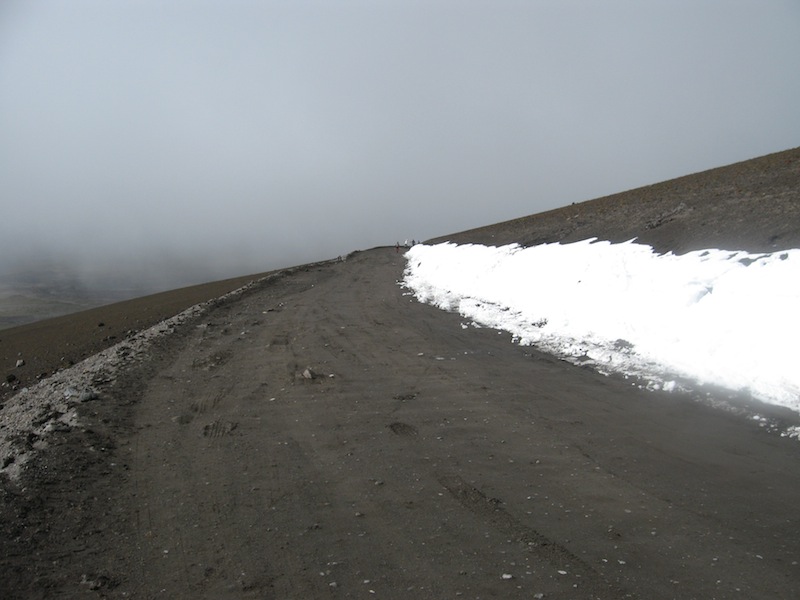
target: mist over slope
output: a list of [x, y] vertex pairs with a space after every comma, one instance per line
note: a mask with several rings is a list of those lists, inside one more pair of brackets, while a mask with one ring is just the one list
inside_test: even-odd
[[66, 262], [40, 259], [6, 266], [6, 270], [0, 270], [0, 329], [76, 312], [98, 306], [152, 293], [156, 290], [146, 286], [132, 283], [130, 279], [109, 273], [107, 277], [88, 279]]
[[800, 147], [765, 156], [517, 219], [431, 239], [429, 244], [447, 241], [498, 246], [513, 243], [528, 246], [544, 243], [579, 241], [593, 237], [619, 243], [636, 237], [639, 243], [651, 245], [656, 251], [682, 253], [698, 249], [715, 248], [768, 252], [800, 247]]
[[[279, 255], [263, 254], [255, 250], [249, 255], [220, 251], [215, 253], [214, 240], [201, 241], [195, 254], [145, 247], [121, 259], [111, 251], [105, 253], [87, 250], [78, 257], [66, 246], [62, 255], [6, 248], [0, 240], [0, 330], [113, 303], [186, 287], [240, 277], [244, 274], [262, 273], [289, 264], [312, 262], [313, 250], [286, 255], [282, 260]], [[209, 259], [208, 252], [217, 255], [214, 260]]]
[[127, 279], [113, 276], [95, 281], [89, 281], [66, 263], [39, 260], [13, 266], [13, 270], [0, 273], [0, 329], [76, 312], [98, 306], [152, 293], [157, 290], [138, 284], [132, 284]]
[[[518, 243], [525, 246], [556, 242], [574, 242], [592, 237], [617, 242], [637, 238], [639, 242], [652, 245], [656, 251], [681, 253], [711, 247], [764, 252], [800, 247], [800, 147], [533, 215], [431, 239], [428, 243], [447, 241], [491, 245]], [[16, 326], [208, 280], [209, 266], [164, 257], [157, 270], [145, 260], [136, 272], [115, 272], [111, 267], [88, 274], [64, 261], [42, 260], [0, 265], [0, 329]]]

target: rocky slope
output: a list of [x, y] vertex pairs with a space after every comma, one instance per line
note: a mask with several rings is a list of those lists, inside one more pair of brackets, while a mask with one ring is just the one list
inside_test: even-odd
[[635, 238], [640, 242], [653, 246], [657, 251], [681, 253], [697, 249], [714, 248], [767, 252], [800, 247], [800, 147], [777, 153], [534, 215], [433, 239], [431, 243], [446, 241], [492, 245], [515, 243], [523, 245], [558, 242], [568, 243], [593, 237], [619, 242]]

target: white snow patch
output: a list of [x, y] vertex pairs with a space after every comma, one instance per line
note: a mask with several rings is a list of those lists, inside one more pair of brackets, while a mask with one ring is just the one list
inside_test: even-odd
[[499, 247], [446, 244], [414, 246], [405, 254], [407, 262], [403, 283], [418, 300], [460, 314], [478, 324], [511, 332], [519, 344], [531, 345], [571, 361], [591, 365], [605, 373], [614, 372], [645, 379], [649, 389], [677, 390], [683, 381], [715, 385], [800, 412], [800, 374], [792, 347], [800, 335], [800, 249], [761, 254], [715, 249], [702, 250], [680, 255], [655, 253], [651, 247], [631, 241], [618, 244], [592, 239], [570, 244], [547, 244], [526, 248], [515, 244]]

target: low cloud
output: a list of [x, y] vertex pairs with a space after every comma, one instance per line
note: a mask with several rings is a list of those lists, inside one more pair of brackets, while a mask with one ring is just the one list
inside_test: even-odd
[[165, 288], [329, 258], [354, 250], [413, 238], [424, 239], [525, 215], [792, 147], [800, 137], [800, 122], [795, 118], [800, 82], [790, 77], [800, 45], [795, 29], [800, 10], [794, 6], [737, 5], [724, 12], [684, 1], [654, 8], [613, 1], [597, 8], [561, 4], [459, 3], [457, 15], [449, 4], [339, 3], [246, 4], [126, 2], [29, 3], [10, 0], [0, 10], [0, 191], [5, 204], [0, 230], [0, 274], [23, 271], [44, 260], [92, 285], [117, 279], [142, 288]]

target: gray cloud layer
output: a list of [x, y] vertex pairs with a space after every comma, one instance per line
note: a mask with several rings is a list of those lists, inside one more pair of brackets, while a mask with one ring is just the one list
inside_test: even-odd
[[139, 278], [151, 273], [163, 286], [258, 271], [323, 258], [408, 237], [425, 238], [508, 219], [792, 147], [800, 144], [800, 70], [800, 5], [793, 1], [679, 2], [420, 2], [412, 1], [274, 2], [38, 1], [5, 0], [0, 9], [0, 189], [5, 214], [0, 225], [1, 271], [19, 267], [26, 259], [50, 256], [95, 273], [115, 268]]

